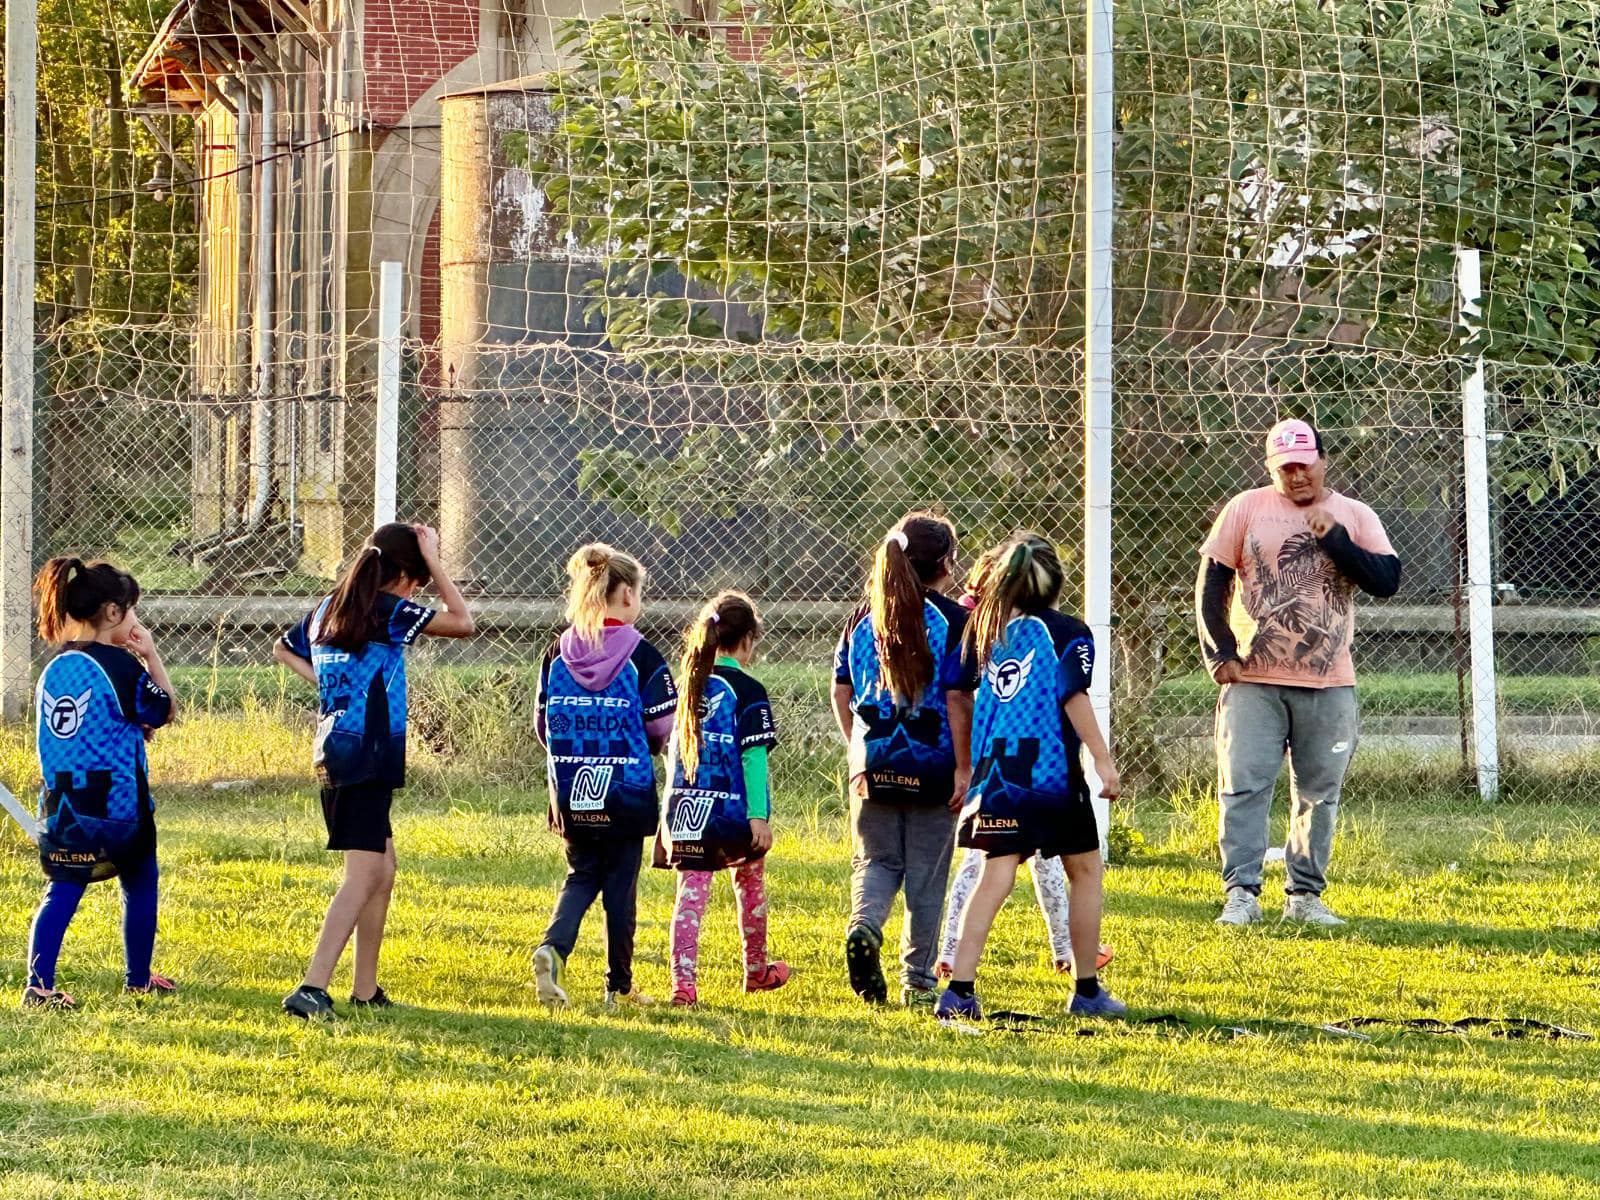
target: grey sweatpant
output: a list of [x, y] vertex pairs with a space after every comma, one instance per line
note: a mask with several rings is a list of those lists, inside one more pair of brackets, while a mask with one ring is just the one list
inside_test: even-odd
[[1215, 739], [1218, 764], [1219, 834], [1224, 888], [1241, 886], [1260, 894], [1273, 791], [1287, 749], [1290, 762], [1291, 812], [1286, 848], [1287, 892], [1320, 895], [1326, 886], [1326, 872], [1331, 856], [1342, 784], [1358, 739], [1358, 712], [1354, 687], [1314, 688], [1240, 682], [1222, 687], [1216, 710]]
[[866, 925], [881, 941], [884, 925], [897, 892], [904, 888], [906, 911], [902, 939], [902, 984], [925, 991], [936, 986], [934, 969], [958, 816], [945, 805], [913, 806], [886, 804], [858, 796], [851, 800], [853, 855], [851, 927]]

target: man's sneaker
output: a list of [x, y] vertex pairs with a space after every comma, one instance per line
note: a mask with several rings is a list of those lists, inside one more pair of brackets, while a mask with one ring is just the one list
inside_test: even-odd
[[681, 1008], [695, 1008], [698, 1004], [697, 988], [691, 986], [674, 988], [671, 998], [671, 1006]]
[[1321, 900], [1319, 896], [1307, 893], [1286, 896], [1283, 914], [1284, 919], [1327, 928], [1343, 926], [1348, 923], [1330, 911]]
[[561, 983], [565, 967], [564, 958], [554, 947], [547, 944], [539, 947], [534, 953], [533, 962], [538, 1001], [549, 1009], [565, 1007], [570, 1000]]
[[1083, 1017], [1121, 1017], [1126, 1015], [1128, 1010], [1126, 1004], [1118, 1000], [1103, 986], [1093, 998], [1075, 994], [1069, 1004], [1069, 1015]]
[[60, 989], [47, 989], [29, 985], [23, 991], [21, 997], [21, 1007], [26, 1008], [33, 1008], [66, 1011], [77, 1007], [74, 998]]
[[352, 993], [348, 1002], [354, 1007], [359, 1008], [384, 1008], [395, 1007], [394, 1003], [381, 986], [377, 986], [372, 996], [366, 999], [359, 998]]
[[[1101, 943], [1096, 956], [1096, 972], [1103, 970], [1114, 960], [1115, 952], [1111, 946]], [[1056, 960], [1054, 966], [1055, 971], [1060, 974], [1066, 974], [1072, 972], [1074, 964], [1071, 958]]]
[[941, 1021], [958, 1020], [978, 1021], [982, 1019], [982, 1008], [978, 997], [975, 993], [966, 997], [961, 997], [948, 988], [938, 996], [934, 1011], [935, 1017]]
[[282, 1008], [286, 1014], [303, 1019], [320, 1018], [333, 1015], [334, 1007], [333, 1002], [326, 990], [306, 984], [302, 984], [282, 1000]]
[[165, 995], [176, 994], [176, 986], [173, 981], [152, 971], [149, 976], [148, 984], [143, 987], [129, 987], [125, 989], [128, 994], [136, 996]]
[[1261, 921], [1263, 916], [1261, 906], [1257, 896], [1244, 887], [1233, 887], [1228, 890], [1226, 902], [1221, 913], [1214, 923], [1225, 926], [1241, 927]]
[[761, 971], [746, 973], [744, 989], [748, 993], [776, 990], [784, 986], [790, 978], [790, 968], [786, 962], [779, 960], [768, 963]]
[[935, 988], [921, 988], [910, 986], [903, 986], [900, 993], [900, 1001], [902, 1006], [913, 1011], [935, 1008], [939, 998], [939, 994]]
[[882, 972], [879, 959], [882, 938], [864, 925], [858, 925], [848, 932], [845, 945], [845, 954], [850, 985], [854, 993], [870, 1004], [885, 1004], [888, 998], [887, 984]]

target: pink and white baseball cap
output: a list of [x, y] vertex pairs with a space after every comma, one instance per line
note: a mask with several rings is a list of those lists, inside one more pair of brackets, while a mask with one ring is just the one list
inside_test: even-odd
[[1320, 454], [1317, 443], [1317, 436], [1310, 424], [1298, 419], [1285, 419], [1274, 425], [1267, 435], [1266, 444], [1266, 463], [1270, 470], [1288, 464], [1311, 465], [1318, 461]]

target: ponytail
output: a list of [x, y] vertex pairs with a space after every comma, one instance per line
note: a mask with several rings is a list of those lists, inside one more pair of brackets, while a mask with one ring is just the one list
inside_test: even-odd
[[368, 538], [333, 592], [318, 630], [317, 643], [348, 652], [358, 652], [379, 633], [377, 607], [379, 592], [403, 579], [422, 587], [431, 581], [431, 572], [423, 558], [414, 526], [401, 523], [389, 523], [379, 528]]
[[994, 551], [994, 565], [986, 581], [969, 625], [972, 653], [980, 669], [987, 665], [996, 645], [1003, 643], [1005, 631], [1013, 612], [1036, 613], [1052, 607], [1059, 597], [1064, 581], [1064, 573], [1054, 546], [1037, 534], [1025, 532], [1016, 535]]
[[706, 604], [684, 633], [684, 648], [680, 664], [681, 685], [674, 731], [678, 761], [686, 781], [692, 785], [698, 772], [705, 692], [719, 652], [735, 649], [748, 638], [760, 639], [763, 628], [752, 600], [741, 592], [722, 592]]
[[137, 606], [141, 590], [133, 576], [101, 560], [87, 564], [79, 557], [54, 557], [42, 567], [34, 581], [33, 591], [38, 610], [38, 631], [41, 638], [52, 645], [64, 641], [70, 621], [97, 623], [107, 605], [115, 604], [125, 612]]
[[637, 559], [604, 543], [592, 543], [580, 547], [567, 562], [569, 585], [566, 617], [579, 641], [594, 644], [601, 640], [610, 598], [619, 586], [641, 587], [645, 572]]
[[907, 515], [877, 547], [867, 585], [867, 599], [880, 667], [882, 685], [898, 707], [915, 707], [935, 678], [935, 658], [928, 639], [924, 610], [924, 590], [948, 571], [956, 549], [955, 531], [948, 521], [931, 513], [918, 512]]

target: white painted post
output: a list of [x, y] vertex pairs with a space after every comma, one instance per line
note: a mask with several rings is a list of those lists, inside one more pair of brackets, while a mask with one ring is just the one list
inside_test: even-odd
[[378, 330], [379, 336], [375, 427], [374, 527], [396, 520], [403, 283], [401, 262], [383, 261], [380, 268]]
[[32, 636], [31, 590], [33, 543], [34, 334], [37, 78], [37, 6], [32, 2], [6, 4], [5, 10], [3, 282], [0, 286], [3, 321], [0, 350], [0, 421], [4, 446], [0, 464], [0, 634], [0, 717], [9, 722], [24, 717], [31, 701]]
[[[1486, 802], [1498, 798], [1499, 773], [1495, 653], [1493, 623], [1493, 577], [1487, 451], [1485, 370], [1482, 357], [1478, 354], [1461, 387], [1463, 443], [1464, 519], [1467, 550], [1466, 585], [1470, 652], [1473, 762], [1479, 793]], [[1457, 252], [1457, 277], [1462, 323], [1469, 337], [1479, 332], [1481, 317], [1481, 269], [1479, 249], [1460, 248]]]
[[[1113, 376], [1112, 345], [1113, 111], [1114, 94], [1112, 12], [1113, 0], [1089, 0], [1087, 38], [1088, 144], [1087, 243], [1084, 367], [1084, 617], [1094, 636], [1097, 660], [1089, 697], [1108, 741], [1111, 733], [1112, 658], [1111, 624]], [[1110, 821], [1110, 804], [1098, 797], [1098, 780], [1087, 770], [1104, 853]]]

